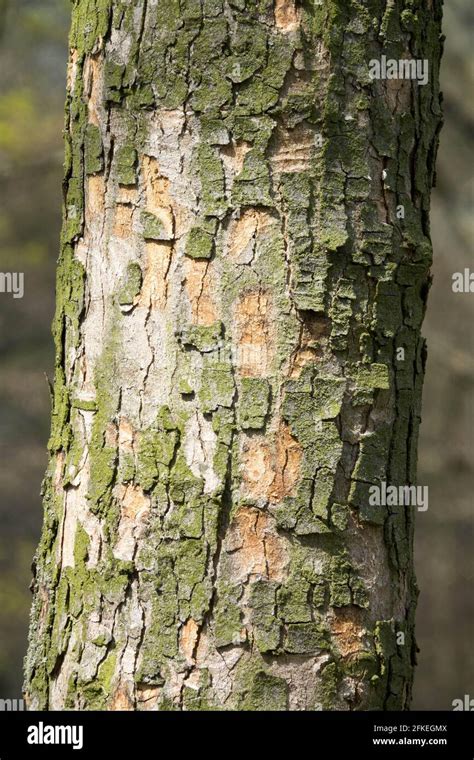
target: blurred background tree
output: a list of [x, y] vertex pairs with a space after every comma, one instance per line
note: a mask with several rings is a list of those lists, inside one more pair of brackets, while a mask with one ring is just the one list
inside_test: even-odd
[[470, 0], [448, 0], [444, 10], [445, 55], [442, 64], [441, 84], [444, 95], [445, 124], [442, 131], [437, 167], [437, 186], [432, 195], [431, 229], [434, 248], [433, 280], [423, 332], [428, 342], [428, 363], [424, 390], [418, 471], [419, 483], [429, 484], [429, 512], [419, 514], [417, 521], [415, 556], [420, 593], [417, 617], [417, 637], [420, 650], [418, 671], [415, 677], [415, 707], [419, 709], [452, 709], [452, 700], [467, 693], [474, 697], [474, 658], [472, 652], [474, 637], [474, 596], [472, 592], [474, 571], [474, 294], [454, 294], [451, 288], [452, 274], [467, 267], [473, 271], [474, 216], [473, 169], [474, 102], [472, 96], [474, 59], [472, 53], [474, 6]]
[[[70, 0], [0, 0], [0, 270], [25, 272], [25, 297], [21, 300], [2, 294], [0, 305], [0, 698], [20, 696], [30, 597], [30, 565], [41, 527], [40, 485], [46, 465], [46, 443], [49, 432], [49, 392], [45, 374], [52, 374], [53, 350], [50, 328], [54, 307], [54, 278], [59, 236], [62, 168], [62, 126]], [[471, 95], [473, 59], [470, 55], [474, 10], [470, 0], [450, 0], [445, 10], [446, 51], [441, 72], [445, 100], [445, 122], [438, 159], [438, 186], [433, 195], [432, 232], [435, 252], [434, 279], [424, 329], [429, 349], [420, 444], [419, 483], [430, 486], [430, 508], [418, 516], [416, 564], [420, 589], [417, 636], [421, 651], [415, 683], [415, 709], [451, 709], [452, 700], [469, 692], [474, 697], [474, 659], [471, 653], [474, 632], [473, 569], [473, 478], [474, 295], [451, 293], [451, 273], [472, 267], [473, 191], [472, 183], [474, 107]]]
[[0, 270], [25, 272], [25, 298], [14, 300], [10, 294], [0, 296], [0, 666], [0, 696], [20, 695], [30, 597], [30, 565], [39, 533], [41, 514], [40, 486], [46, 464], [45, 445], [49, 432], [49, 392], [44, 373], [51, 372], [53, 353], [50, 327], [53, 311], [55, 263], [58, 251], [63, 150], [62, 131], [67, 45], [70, 5], [69, 0], [0, 0]]

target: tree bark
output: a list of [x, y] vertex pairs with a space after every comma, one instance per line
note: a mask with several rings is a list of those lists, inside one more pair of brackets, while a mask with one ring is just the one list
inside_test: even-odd
[[[65, 133], [64, 218], [54, 328], [56, 359], [49, 466], [44, 485], [44, 526], [37, 554], [25, 690], [31, 709], [403, 710], [409, 706], [416, 647], [413, 630], [416, 593], [412, 552], [414, 507], [370, 505], [372, 484], [414, 485], [425, 348], [420, 332], [428, 292], [431, 255], [428, 215], [439, 127], [440, 0], [380, 2], [261, 0], [74, 0]], [[407, 79], [370, 79], [369, 61], [382, 58], [429, 60], [429, 79], [426, 85]]]

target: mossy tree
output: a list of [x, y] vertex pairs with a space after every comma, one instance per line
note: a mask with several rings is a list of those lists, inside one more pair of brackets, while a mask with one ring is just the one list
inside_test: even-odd
[[[414, 484], [425, 348], [420, 333], [428, 289], [431, 251], [428, 215], [439, 127], [440, 2], [327, 0], [295, 3], [291, 0], [74, 0], [67, 99], [63, 229], [54, 329], [56, 357], [50, 463], [44, 486], [45, 523], [37, 557], [25, 691], [31, 706], [42, 709], [400, 709], [409, 705], [416, 646], [413, 631], [416, 591], [412, 559], [413, 509], [370, 506], [368, 494], [371, 484]], [[425, 86], [407, 79], [371, 80], [368, 62], [382, 57], [428, 59], [430, 79]]]

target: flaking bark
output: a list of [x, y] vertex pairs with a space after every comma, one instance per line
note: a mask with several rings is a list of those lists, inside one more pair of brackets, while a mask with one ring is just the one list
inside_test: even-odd
[[[427, 297], [431, 254], [428, 215], [439, 127], [440, 2], [410, 3], [269, 0], [74, 0], [65, 131], [64, 219], [55, 316], [56, 366], [50, 463], [44, 485], [44, 526], [37, 557], [25, 691], [32, 709], [403, 709], [409, 706], [415, 649], [413, 626], [416, 592], [412, 556], [413, 511], [404, 507], [369, 507], [368, 487], [383, 481], [398, 485], [414, 483], [425, 349], [420, 330]], [[429, 59], [429, 83], [369, 79], [368, 63], [381, 56]]]

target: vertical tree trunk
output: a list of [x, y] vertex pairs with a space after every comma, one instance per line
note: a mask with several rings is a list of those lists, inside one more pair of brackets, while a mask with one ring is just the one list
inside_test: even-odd
[[[413, 485], [425, 351], [420, 331], [429, 283], [430, 248], [428, 212], [439, 126], [440, 0], [381, 2], [262, 0], [74, 0], [68, 83], [64, 220], [54, 330], [57, 354], [50, 464], [44, 487], [45, 518], [37, 564], [25, 690], [31, 707], [42, 709], [401, 709], [409, 705], [415, 648], [413, 625], [416, 591], [412, 562], [413, 507], [370, 505], [371, 484]], [[407, 79], [370, 79], [369, 61], [429, 59], [429, 78], [426, 85]]]

